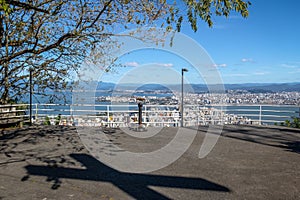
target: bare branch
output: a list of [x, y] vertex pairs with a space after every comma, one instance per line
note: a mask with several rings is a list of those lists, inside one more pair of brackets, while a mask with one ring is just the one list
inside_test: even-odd
[[40, 12], [47, 13], [45, 14], [50, 14], [49, 11], [45, 10], [29, 4], [23, 2], [12, 0], [5, 0], [7, 4], [13, 5], [19, 7], [20, 7], [27, 10], [34, 10]]

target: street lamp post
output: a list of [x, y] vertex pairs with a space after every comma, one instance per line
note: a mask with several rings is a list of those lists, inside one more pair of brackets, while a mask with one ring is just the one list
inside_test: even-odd
[[32, 124], [32, 93], [33, 89], [32, 84], [32, 72], [33, 70], [31, 69], [29, 70], [30, 74], [29, 78], [30, 90], [30, 97], [29, 95], [30, 100], [29, 107], [30, 105], [29, 109], [30, 127]]
[[183, 91], [184, 87], [184, 72], [188, 72], [189, 71], [185, 68], [182, 68], [182, 74], [181, 89], [181, 127], [185, 126], [183, 124], [184, 106], [183, 107], [184, 99], [184, 89]]

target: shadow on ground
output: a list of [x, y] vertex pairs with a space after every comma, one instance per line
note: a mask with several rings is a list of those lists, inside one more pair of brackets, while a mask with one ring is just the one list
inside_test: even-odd
[[[5, 141], [19, 138], [23, 137], [27, 135], [30, 135], [31, 139], [33, 137], [42, 137], [50, 135], [61, 135], [67, 133], [65, 132], [75, 131], [76, 129], [75, 127], [59, 126], [30, 126], [32, 127], [21, 128], [17, 128], [10, 130], [1, 129], [0, 132], [0, 141]], [[28, 133], [30, 130], [30, 134]]]
[[71, 168], [52, 166], [27, 165], [25, 168], [27, 171], [27, 175], [21, 181], [27, 181], [31, 175], [47, 177], [47, 181], [53, 181], [54, 183], [51, 189], [58, 189], [62, 183], [61, 179], [74, 179], [90, 181], [94, 181], [107, 182], [111, 183], [125, 192], [135, 199], [170, 199], [167, 197], [149, 188], [149, 186], [156, 186], [172, 188], [203, 190], [223, 192], [231, 192], [228, 188], [201, 178], [194, 178], [174, 176], [169, 176], [145, 174], [138, 174], [121, 172], [113, 169], [105, 165], [88, 154], [70, 154], [70, 157], [78, 161], [84, 165], [86, 169]]
[[39, 127], [31, 126], [33, 127], [22, 128], [11, 130], [2, 130], [0, 136], [0, 167], [15, 163], [21, 163], [25, 161], [32, 160], [40, 161], [49, 164], [53, 163], [55, 159], [55, 161], [61, 163], [67, 163], [72, 164], [65, 155], [74, 152], [82, 152], [86, 149], [84, 147], [80, 142], [78, 135], [74, 134], [76, 130], [75, 127], [49, 126], [45, 126]]
[[[253, 126], [233, 125], [227, 125], [223, 127], [222, 136], [225, 137], [241, 140], [254, 143], [283, 149], [287, 151], [296, 153], [300, 153], [300, 129], [296, 129], [280, 127]], [[199, 126], [198, 131], [203, 133], [207, 131], [207, 127]]]

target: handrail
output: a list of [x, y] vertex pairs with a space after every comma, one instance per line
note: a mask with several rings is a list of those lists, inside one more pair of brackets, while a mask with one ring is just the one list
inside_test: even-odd
[[[262, 124], [266, 123], [270, 124], [274, 123], [283, 122], [286, 120], [299, 115], [299, 106], [295, 105], [270, 105], [246, 104], [228, 105], [222, 104], [224, 105], [184, 105], [186, 114], [184, 120], [186, 124], [205, 123], [216, 123], [220, 122], [240, 123], [253, 123]], [[81, 118], [90, 118], [94, 120], [98, 120], [105, 124], [111, 123], [112, 124], [129, 123], [119, 120], [123, 117], [137, 117], [138, 110], [136, 105], [128, 104], [56, 104], [50, 103], [52, 104], [33, 104], [32, 109], [33, 115], [35, 122], [42, 121], [48, 116], [52, 117], [61, 114], [61, 117], [70, 120], [78, 120]], [[144, 123], [151, 124], [171, 124], [178, 123], [180, 118], [179, 105], [146, 105], [143, 106], [143, 117]], [[17, 115], [21, 117], [28, 117], [29, 104], [10, 104], [6, 105], [0, 105], [0, 108], [19, 107], [23, 106], [20, 110], [16, 110], [11, 112], [23, 112], [23, 115]], [[6, 110], [3, 114], [7, 113]]]

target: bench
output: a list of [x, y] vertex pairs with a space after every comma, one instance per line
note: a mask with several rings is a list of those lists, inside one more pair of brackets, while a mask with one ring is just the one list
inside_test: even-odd
[[23, 122], [24, 122], [29, 119], [28, 118], [26, 115], [25, 110], [20, 109], [20, 105], [14, 105], [9, 104], [5, 105], [0, 105], [0, 128], [7, 128], [13, 126], [22, 126]]

